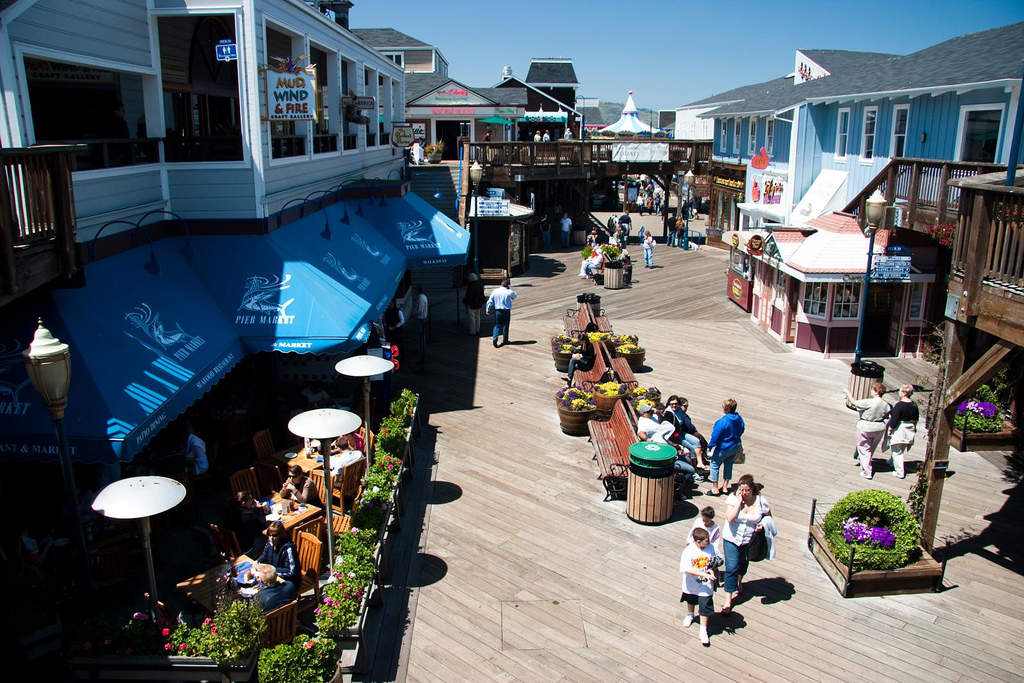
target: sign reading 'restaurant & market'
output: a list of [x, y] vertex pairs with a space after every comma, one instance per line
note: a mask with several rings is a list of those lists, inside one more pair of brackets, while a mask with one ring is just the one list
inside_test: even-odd
[[316, 73], [313, 64], [293, 71], [282, 71], [267, 69], [264, 73], [266, 81], [267, 99], [267, 119], [273, 121], [317, 121], [316, 92]]

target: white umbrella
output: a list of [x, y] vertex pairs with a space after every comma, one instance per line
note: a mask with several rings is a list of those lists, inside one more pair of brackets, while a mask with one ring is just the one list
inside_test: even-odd
[[352, 377], [364, 377], [363, 396], [365, 422], [367, 433], [367, 439], [364, 445], [369, 464], [373, 463], [373, 456], [369, 448], [369, 431], [371, 422], [370, 407], [370, 378], [375, 375], [379, 375], [392, 370], [394, 366], [392, 362], [381, 357], [370, 355], [348, 357], [338, 362], [335, 366], [336, 371], [341, 374]]
[[291, 433], [306, 438], [320, 440], [324, 459], [324, 469], [326, 496], [327, 500], [324, 501], [327, 525], [329, 566], [333, 569], [334, 563], [333, 508], [332, 501], [333, 489], [330, 465], [330, 444], [336, 437], [354, 432], [360, 425], [361, 421], [358, 415], [348, 411], [335, 409], [315, 409], [297, 415], [289, 421], [288, 428]]
[[158, 598], [150, 537], [150, 516], [164, 512], [176, 506], [185, 498], [186, 488], [179, 482], [165, 477], [153, 476], [140, 476], [120, 480], [112, 483], [99, 492], [92, 504], [93, 509], [106, 517], [118, 519], [139, 519], [142, 532], [150, 586], [151, 606], [156, 604]]

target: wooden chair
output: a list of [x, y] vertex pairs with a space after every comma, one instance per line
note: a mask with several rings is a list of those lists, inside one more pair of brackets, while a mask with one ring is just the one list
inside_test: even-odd
[[252, 438], [252, 443], [255, 453], [257, 461], [268, 461], [275, 452], [271, 433], [269, 429], [264, 429], [255, 433]]
[[341, 474], [341, 499], [342, 509], [348, 509], [357, 500], [361, 490], [361, 483], [367, 467], [367, 461], [365, 457], [344, 467]]
[[214, 544], [218, 551], [230, 561], [232, 561], [242, 554], [240, 545], [234, 532], [228, 529], [222, 529], [217, 524], [210, 523], [209, 527]]
[[270, 612], [265, 615], [267, 627], [262, 638], [262, 644], [265, 649], [284, 643], [291, 643], [294, 639], [296, 633], [297, 619], [297, 601], [293, 601]]
[[322, 555], [322, 543], [318, 537], [309, 533], [301, 532], [292, 536], [297, 539], [297, 547], [301, 569], [301, 581], [298, 592], [299, 597], [312, 589], [314, 598], [312, 602], [307, 601], [302, 604], [302, 611], [320, 604], [320, 587], [319, 578]]
[[367, 438], [365, 426], [359, 428], [358, 433], [364, 438], [364, 447], [363, 452], [367, 455], [373, 453], [373, 449], [375, 442], [375, 434], [371, 429]]
[[250, 467], [238, 471], [231, 475], [229, 479], [230, 488], [233, 495], [241, 492], [245, 492], [255, 498], [259, 498], [261, 494], [259, 481], [255, 469]]
[[95, 583], [100, 589], [116, 585], [126, 581], [128, 577], [128, 566], [121, 548], [115, 546], [102, 548], [92, 552], [91, 561]]
[[305, 522], [292, 528], [291, 533], [293, 538], [298, 538], [300, 533], [308, 533], [319, 539], [323, 539], [324, 527], [323, 517], [318, 517]]
[[320, 499], [321, 507], [326, 506], [330, 500], [332, 504], [340, 504], [341, 500], [339, 499], [340, 487], [337, 476], [332, 480], [334, 497], [328, 498], [326, 490], [326, 478], [323, 470], [313, 470], [307, 474], [313, 481]]
[[252, 468], [255, 472], [260, 490], [261, 494], [266, 495], [272, 495], [276, 492], [281, 490], [283, 483], [283, 479], [280, 469], [275, 465], [267, 463], [257, 463]]

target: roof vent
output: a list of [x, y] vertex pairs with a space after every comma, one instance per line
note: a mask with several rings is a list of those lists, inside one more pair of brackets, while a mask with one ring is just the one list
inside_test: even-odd
[[501, 75], [502, 80], [506, 80], [512, 78], [513, 74], [511, 65], [503, 65]]

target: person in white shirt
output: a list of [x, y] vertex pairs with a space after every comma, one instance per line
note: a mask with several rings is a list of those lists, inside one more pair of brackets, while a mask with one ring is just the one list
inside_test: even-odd
[[421, 367], [424, 361], [425, 353], [425, 339], [426, 325], [429, 315], [428, 300], [422, 285], [416, 284], [413, 288], [412, 297], [409, 303], [409, 314], [407, 318], [412, 320], [413, 349], [419, 360]]
[[571, 128], [567, 125], [564, 132], [564, 139], [569, 140], [573, 139], [573, 134]]
[[561, 231], [560, 235], [562, 248], [567, 248], [570, 243], [570, 233], [572, 226], [572, 221], [567, 212], [563, 212], [562, 218], [560, 219]]
[[506, 277], [499, 287], [493, 291], [487, 301], [485, 309], [487, 314], [495, 313], [495, 320], [492, 335], [492, 344], [496, 349], [499, 345], [498, 340], [499, 336], [503, 336], [502, 346], [509, 343], [509, 332], [512, 301], [517, 297], [517, 293], [510, 288], [510, 280]]
[[759, 493], [759, 487], [751, 475], [742, 475], [738, 481], [736, 493], [729, 495], [726, 501], [726, 523], [723, 529], [723, 547], [725, 562], [725, 572], [723, 586], [729, 599], [722, 609], [722, 614], [728, 614], [731, 610], [732, 602], [740, 591], [743, 577], [748, 568], [747, 548], [756, 530], [762, 529], [762, 519], [771, 512], [770, 504]]
[[698, 529], [704, 529], [709, 535], [711, 544], [716, 548], [716, 552], [721, 556], [721, 529], [714, 520], [715, 514], [714, 508], [710, 506], [706, 506], [700, 512], [700, 516], [694, 521], [687, 538], [687, 544], [694, 542], [694, 531]]
[[411, 162], [416, 165], [422, 164], [423, 160], [423, 148], [419, 139], [415, 139], [411, 147]]
[[680, 572], [684, 574], [680, 602], [687, 602], [687, 614], [683, 621], [683, 626], [688, 627], [694, 622], [694, 608], [699, 606], [700, 629], [699, 638], [704, 647], [711, 645], [707, 629], [708, 619], [714, 612], [713, 596], [715, 578], [712, 561], [717, 555], [706, 530], [699, 528], [693, 531], [694, 542], [687, 545], [683, 551], [680, 562]]

